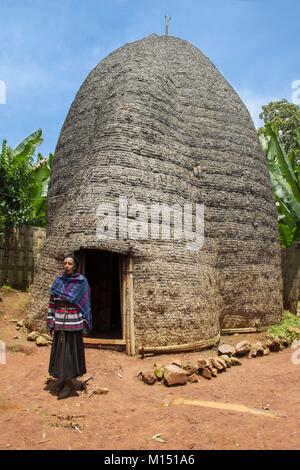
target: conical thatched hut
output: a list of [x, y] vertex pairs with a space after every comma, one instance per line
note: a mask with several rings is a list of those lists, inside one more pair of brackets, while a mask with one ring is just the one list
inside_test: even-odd
[[[61, 269], [63, 256], [72, 251], [80, 255], [82, 272], [88, 277], [92, 290], [94, 341], [123, 344], [130, 355], [144, 348], [193, 348], [210, 345], [218, 341], [221, 328], [253, 328], [277, 323], [282, 316], [282, 284], [275, 204], [265, 162], [251, 117], [237, 94], [206, 56], [190, 43], [174, 37], [152, 35], [144, 39], [125, 45], [107, 56], [89, 75], [77, 94], [62, 129], [57, 146], [49, 194], [47, 239], [36, 272], [29, 311], [29, 323], [33, 328], [44, 324], [50, 284]], [[192, 207], [204, 203], [204, 244], [198, 250], [181, 237], [167, 239], [162, 236], [145, 236], [142, 213], [153, 204], [164, 204], [168, 208], [174, 205], [179, 215], [182, 208]], [[175, 213], [171, 235], [183, 219]], [[194, 216], [194, 231], [198, 231], [194, 209], [190, 209]], [[164, 226], [165, 220], [162, 216], [157, 221]], [[145, 205], [135, 210], [133, 203]]]

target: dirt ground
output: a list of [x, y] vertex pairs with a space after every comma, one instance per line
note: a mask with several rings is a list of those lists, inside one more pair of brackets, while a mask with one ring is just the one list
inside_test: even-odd
[[[28, 294], [19, 292], [7, 294], [0, 290], [0, 339], [7, 344], [7, 364], [0, 364], [0, 449], [99, 449], [118, 450], [127, 449], [166, 450], [189, 449], [300, 449], [300, 365], [294, 365], [291, 359], [293, 350], [289, 349], [260, 358], [252, 359], [242, 359], [242, 366], [233, 367], [212, 380], [199, 377], [198, 383], [168, 388], [164, 384], [145, 385], [137, 376], [139, 371], [153, 367], [154, 363], [169, 364], [175, 359], [196, 361], [198, 357], [212, 355], [214, 350], [181, 354], [163, 355], [141, 359], [129, 357], [119, 351], [86, 349], [88, 375], [93, 375], [91, 382], [109, 389], [108, 394], [87, 396], [81, 393], [79, 380], [71, 396], [64, 400], [57, 400], [54, 384], [46, 384], [50, 347], [39, 347], [27, 341], [24, 332], [16, 330], [16, 324], [10, 320], [22, 318]], [[275, 412], [273, 416], [187, 404], [174, 405], [172, 401], [177, 398], [212, 401], [216, 403], [237, 404]], [[257, 335], [224, 336], [221, 340], [233, 344], [245, 338], [251, 342], [256, 340]], [[163, 441], [152, 440], [156, 434]]]

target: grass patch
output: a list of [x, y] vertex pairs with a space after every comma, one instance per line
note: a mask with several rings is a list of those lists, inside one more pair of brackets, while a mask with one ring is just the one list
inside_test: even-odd
[[268, 328], [266, 332], [273, 336], [277, 336], [280, 338], [289, 338], [292, 340], [296, 339], [300, 339], [300, 317], [293, 314], [288, 311], [284, 311], [283, 319], [279, 325], [273, 326]]
[[5, 284], [1, 286], [1, 288], [4, 292], [9, 293], [17, 292], [17, 290], [8, 285]]
[[8, 350], [13, 353], [23, 353], [27, 355], [29, 355], [33, 353], [33, 349], [30, 347], [18, 344], [12, 344], [7, 346], [7, 350]]

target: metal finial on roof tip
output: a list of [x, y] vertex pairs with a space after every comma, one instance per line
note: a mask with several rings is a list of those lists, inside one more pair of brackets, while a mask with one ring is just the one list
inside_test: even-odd
[[165, 35], [168, 36], [169, 25], [170, 23], [171, 17], [170, 17], [166, 15], [165, 16]]

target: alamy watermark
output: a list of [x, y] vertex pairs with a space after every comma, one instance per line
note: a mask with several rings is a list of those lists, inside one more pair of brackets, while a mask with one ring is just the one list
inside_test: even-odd
[[4, 81], [2, 80], [0, 80], [0, 105], [3, 104], [3, 105], [6, 104], [6, 85]]
[[147, 205], [133, 201], [128, 201], [127, 196], [119, 196], [119, 204], [109, 203], [103, 203], [98, 206], [96, 214], [97, 220], [97, 226], [96, 235], [98, 239], [113, 240], [144, 240], [183, 241], [187, 249], [193, 251], [201, 249], [204, 243], [204, 204], [186, 202], [183, 204], [176, 204], [170, 205], [162, 203], [153, 203]]
[[293, 349], [297, 349], [293, 352], [292, 357], [292, 361], [294, 365], [300, 365], [300, 340], [294, 340], [291, 346]]
[[300, 105], [300, 80], [294, 80], [291, 86], [294, 91], [293, 90], [292, 97], [292, 102], [297, 105]]
[[6, 364], [6, 343], [4, 341], [0, 341], [0, 364]]

